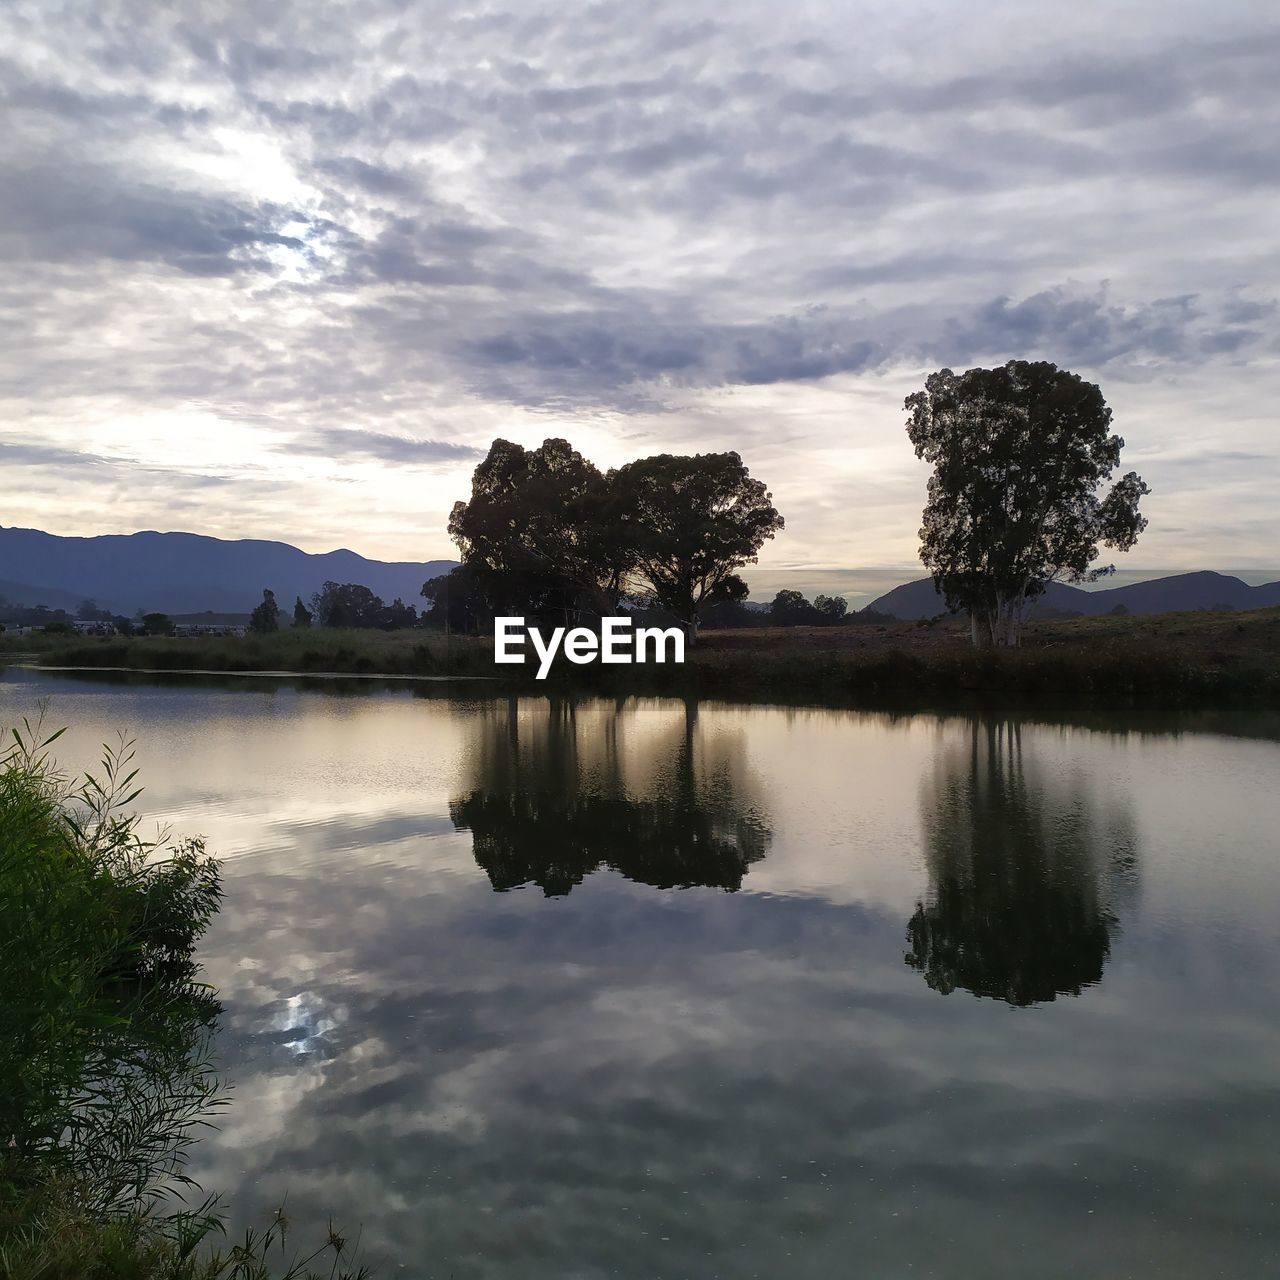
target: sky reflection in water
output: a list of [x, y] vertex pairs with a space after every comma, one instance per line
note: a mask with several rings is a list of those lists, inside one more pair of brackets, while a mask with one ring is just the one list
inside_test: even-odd
[[202, 1145], [195, 1173], [248, 1216], [288, 1195], [293, 1212], [363, 1223], [366, 1243], [411, 1274], [469, 1277], [1262, 1275], [1280, 1266], [1278, 1026], [1280, 743], [1218, 734], [1125, 733], [1123, 720], [1091, 730], [1059, 724], [661, 702], [450, 701], [399, 692], [354, 698], [280, 690], [119, 686], [0, 673], [0, 720], [53, 693], [52, 719], [73, 724], [70, 764], [119, 727], [137, 734], [151, 812], [227, 854], [227, 904], [205, 951], [226, 1007], [220, 1045], [237, 1091], [220, 1135]]

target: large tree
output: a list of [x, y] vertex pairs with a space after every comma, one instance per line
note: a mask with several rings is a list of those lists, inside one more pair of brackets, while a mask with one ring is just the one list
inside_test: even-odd
[[908, 433], [918, 456], [933, 465], [923, 519], [921, 557], [951, 609], [969, 612], [975, 645], [1018, 644], [1025, 605], [1053, 581], [1088, 582], [1114, 571], [1114, 566], [1091, 567], [1101, 544], [1127, 551], [1147, 524], [1137, 507], [1149, 489], [1136, 473], [1128, 473], [1102, 492], [1119, 462], [1123, 439], [1110, 431], [1112, 415], [1098, 387], [1048, 362], [1012, 361], [996, 369], [975, 368], [958, 375], [946, 368], [929, 376], [924, 389], [906, 398]]
[[532, 614], [551, 613], [597, 616], [615, 612], [630, 561], [612, 503], [611, 487], [596, 467], [562, 439], [549, 439], [532, 451], [498, 438], [473, 474], [471, 500], [454, 504], [448, 531], [459, 547], [472, 582], [484, 589], [497, 612], [505, 608]]
[[478, 573], [465, 564], [459, 564], [446, 574], [439, 575], [425, 582], [420, 593], [426, 599], [428, 607], [423, 611], [422, 622], [428, 627], [466, 633], [477, 633], [489, 627], [495, 616], [484, 573]]
[[814, 605], [797, 589], [781, 589], [776, 594], [769, 607], [770, 620], [774, 626], [789, 627], [804, 625], [814, 625], [819, 621]]
[[321, 591], [312, 596], [312, 615], [318, 626], [336, 628], [374, 628], [381, 625], [384, 606], [382, 599], [369, 588], [361, 584], [326, 581]]
[[658, 604], [686, 624], [691, 638], [696, 634], [701, 607], [718, 601], [746, 597], [746, 588], [736, 570], [755, 561], [762, 544], [784, 526], [764, 483], [751, 477], [737, 452], [690, 456], [656, 455], [627, 464], [609, 475], [617, 518], [634, 561], [634, 571]]
[[846, 598], [839, 596], [830, 596], [823, 594], [818, 594], [815, 598], [813, 607], [821, 625], [839, 625], [845, 621], [848, 605]]

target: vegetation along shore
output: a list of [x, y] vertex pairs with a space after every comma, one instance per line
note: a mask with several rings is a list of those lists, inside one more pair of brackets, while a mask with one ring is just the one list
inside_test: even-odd
[[351, 1261], [351, 1246], [334, 1230], [308, 1251], [293, 1248], [283, 1213], [235, 1242], [226, 1240], [217, 1201], [197, 1188], [184, 1172], [188, 1146], [228, 1101], [225, 1083], [214, 1070], [212, 1044], [221, 1008], [195, 957], [196, 945], [221, 905], [220, 865], [197, 838], [145, 840], [130, 806], [139, 794], [129, 743], [105, 748], [99, 770], [75, 780], [61, 773], [51, 752], [60, 735], [26, 723], [7, 730], [0, 756], [0, 1045], [0, 1280], [307, 1280], [357, 1280], [368, 1271]]
[[[1189, 702], [1207, 698], [1280, 703], [1280, 608], [1233, 613], [1202, 612], [1028, 621], [1017, 649], [973, 648], [966, 620], [953, 618], [867, 626], [728, 629], [705, 631], [683, 666], [555, 666], [550, 683], [609, 689], [751, 697], [849, 696], [914, 693], [942, 696], [977, 692], [1053, 699], [1090, 697]], [[33, 650], [31, 637], [0, 650], [47, 667], [124, 668], [134, 670], [478, 677], [505, 684], [535, 684], [530, 666], [495, 667], [490, 636], [449, 636], [421, 629], [391, 632], [312, 628], [236, 638], [173, 639], [164, 637], [45, 639]]]

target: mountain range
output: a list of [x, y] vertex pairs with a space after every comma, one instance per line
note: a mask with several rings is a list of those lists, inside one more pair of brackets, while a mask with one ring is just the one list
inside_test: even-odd
[[181, 532], [62, 537], [31, 529], [0, 527], [0, 595], [12, 603], [74, 610], [86, 598], [118, 614], [133, 615], [138, 609], [176, 614], [204, 611], [247, 613], [261, 600], [264, 587], [273, 590], [282, 609], [290, 610], [296, 596], [306, 601], [328, 581], [363, 584], [389, 603], [397, 596], [409, 604], [420, 605], [419, 594], [424, 581], [449, 571], [457, 561], [389, 562], [371, 560], [345, 549], [313, 555], [285, 543], [254, 540], [231, 541]]
[[[416, 606], [422, 583], [451, 569], [457, 561], [389, 562], [368, 559], [346, 549], [312, 555], [285, 543], [255, 540], [231, 541], [183, 532], [63, 537], [36, 530], [0, 527], [0, 597], [16, 604], [74, 611], [85, 598], [117, 613], [131, 615], [139, 609], [180, 615], [205, 611], [245, 614], [261, 600], [264, 587], [274, 591], [282, 609], [290, 609], [296, 595], [306, 601], [328, 581], [361, 583], [388, 602], [397, 597]], [[1121, 607], [1133, 614], [1221, 608], [1245, 609], [1280, 605], [1280, 581], [1252, 587], [1234, 576], [1206, 571], [1178, 574], [1091, 592], [1056, 582], [1031, 607], [1031, 617], [1049, 610], [1099, 616]], [[905, 583], [872, 601], [865, 610], [912, 621], [948, 612], [942, 598], [927, 578]]]
[[[1050, 611], [1095, 616], [1111, 613], [1121, 608], [1132, 615], [1221, 608], [1240, 610], [1280, 605], [1280, 580], [1252, 587], [1236, 577], [1206, 570], [1168, 576], [1106, 589], [1086, 590], [1063, 583], [1051, 583], [1043, 595], [1029, 606], [1028, 617]], [[865, 612], [887, 614], [903, 620], [928, 618], [949, 612], [944, 600], [927, 577], [897, 587], [868, 604]]]

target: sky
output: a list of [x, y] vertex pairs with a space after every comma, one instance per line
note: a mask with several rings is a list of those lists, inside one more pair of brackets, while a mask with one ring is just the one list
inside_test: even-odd
[[603, 468], [649, 453], [735, 450], [772, 491], [787, 527], [762, 553], [757, 582], [887, 583], [915, 575], [926, 471], [908, 444], [902, 400], [934, 369], [1047, 358], [1101, 385], [1126, 445], [1122, 462], [1149, 482], [1148, 531], [1122, 563], [1130, 576], [1200, 567], [1280, 578], [1280, 303], [1280, 8], [1268, 2], [893, 3], [573, 3], [256, 2], [176, 5], [39, 2], [0, 8], [0, 523], [79, 535], [177, 529], [413, 561], [450, 556], [446, 515], [495, 436], [531, 446], [560, 435]]

